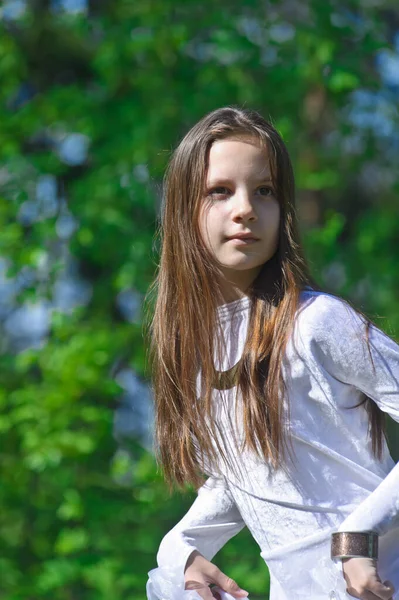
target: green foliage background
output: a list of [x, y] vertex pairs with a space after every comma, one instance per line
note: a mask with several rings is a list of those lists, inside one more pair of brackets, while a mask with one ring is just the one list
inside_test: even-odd
[[[144, 600], [147, 572], [154, 567], [159, 541], [191, 504], [194, 492], [169, 497], [152, 456], [138, 438], [126, 441], [121, 452], [113, 436], [113, 414], [122, 392], [115, 380], [116, 368], [130, 367], [145, 380], [145, 353], [140, 319], [130, 323], [117, 308], [116, 296], [126, 289], [144, 295], [154, 275], [156, 256], [153, 237], [160, 202], [161, 178], [171, 150], [186, 130], [205, 113], [222, 105], [239, 104], [259, 109], [280, 130], [294, 158], [303, 237], [315, 278], [329, 289], [351, 299], [393, 336], [399, 332], [397, 297], [399, 287], [398, 206], [399, 177], [397, 168], [398, 92], [385, 87], [374, 61], [381, 51], [393, 52], [392, 40], [399, 14], [394, 2], [251, 1], [194, 2], [190, 0], [100, 0], [78, 15], [51, 8], [51, 2], [31, 1], [20, 19], [0, 21], [0, 256], [7, 260], [9, 278], [27, 270], [35, 276], [14, 297], [15, 306], [53, 300], [54, 282], [65, 266], [66, 252], [78, 261], [80, 275], [92, 286], [90, 301], [68, 312], [52, 309], [48, 339], [41, 346], [15, 353], [3, 327], [0, 360], [1, 485], [0, 490], [0, 600]], [[245, 530], [225, 546], [216, 558], [217, 565], [249, 591], [252, 600], [267, 598], [268, 574], [258, 550]], [[34, 197], [35, 183], [41, 175], [56, 176], [59, 191], [79, 226], [67, 240], [60, 240], [57, 227], [61, 213], [26, 224], [17, 218], [23, 205]], [[89, 152], [84, 163], [74, 166], [61, 160], [57, 145], [71, 132], [86, 136]], [[360, 89], [375, 95], [375, 105], [369, 106], [369, 127], [353, 121], [353, 92]], [[393, 125], [392, 136], [377, 128], [381, 115]], [[394, 454], [398, 450], [393, 428], [390, 441]]]

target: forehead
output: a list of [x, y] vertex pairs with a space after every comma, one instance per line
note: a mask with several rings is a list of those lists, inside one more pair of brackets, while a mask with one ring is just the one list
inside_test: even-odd
[[268, 148], [261, 144], [256, 138], [240, 136], [236, 136], [214, 141], [209, 152], [207, 175], [207, 180], [212, 180], [216, 178], [263, 178], [271, 176], [269, 153]]

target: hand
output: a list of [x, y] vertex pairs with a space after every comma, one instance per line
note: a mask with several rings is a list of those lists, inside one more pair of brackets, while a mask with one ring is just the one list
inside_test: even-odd
[[223, 590], [229, 593], [235, 598], [245, 598], [249, 593], [241, 589], [235, 581], [228, 577], [219, 570], [217, 566], [210, 562], [197, 551], [194, 551], [190, 556], [186, 564], [185, 571], [185, 589], [194, 590], [205, 600], [220, 600], [220, 595], [215, 591], [214, 593], [209, 587], [210, 584], [217, 584]]
[[364, 600], [392, 600], [395, 589], [392, 583], [388, 581], [382, 582], [377, 571], [377, 561], [370, 558], [347, 558], [342, 560], [343, 575], [347, 584], [347, 593], [355, 597]]

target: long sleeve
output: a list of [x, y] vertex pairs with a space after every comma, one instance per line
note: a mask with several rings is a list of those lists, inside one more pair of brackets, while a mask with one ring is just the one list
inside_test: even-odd
[[[343, 302], [332, 297], [328, 297], [319, 307], [319, 311], [312, 334], [315, 344], [314, 351], [318, 360], [322, 362], [324, 369], [341, 382], [354, 386], [373, 400], [381, 410], [390, 415], [395, 421], [399, 422], [399, 346], [375, 326], [371, 326], [369, 333], [369, 350], [366, 341], [366, 330], [363, 318]], [[399, 525], [399, 462], [377, 487], [340, 525], [339, 531], [348, 531], [375, 530], [381, 535]]]
[[161, 542], [157, 557], [158, 566], [173, 565], [179, 562], [186, 562], [192, 551], [196, 549], [208, 560], [212, 560], [213, 556], [220, 550], [227, 541], [239, 532], [245, 525], [229, 491], [221, 479], [209, 478], [205, 484], [200, 488], [196, 499], [187, 513], [165, 536]]
[[148, 600], [174, 600], [183, 596], [174, 596], [179, 589], [181, 595], [184, 588], [184, 568], [191, 553], [196, 549], [209, 561], [220, 550], [227, 541], [239, 532], [245, 525], [232, 497], [223, 480], [210, 477], [198, 491], [197, 497], [188, 511], [184, 516], [162, 539], [157, 556], [158, 569], [154, 569], [149, 572], [149, 581], [147, 585]]

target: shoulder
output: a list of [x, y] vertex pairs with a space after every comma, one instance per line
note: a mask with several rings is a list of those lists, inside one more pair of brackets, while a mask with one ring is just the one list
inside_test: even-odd
[[309, 337], [316, 340], [321, 341], [332, 339], [339, 339], [342, 341], [348, 333], [352, 333], [364, 328], [365, 318], [361, 315], [344, 300], [337, 296], [321, 291], [317, 291], [309, 289], [305, 289], [301, 294], [298, 308], [295, 319], [294, 331], [302, 336]]

